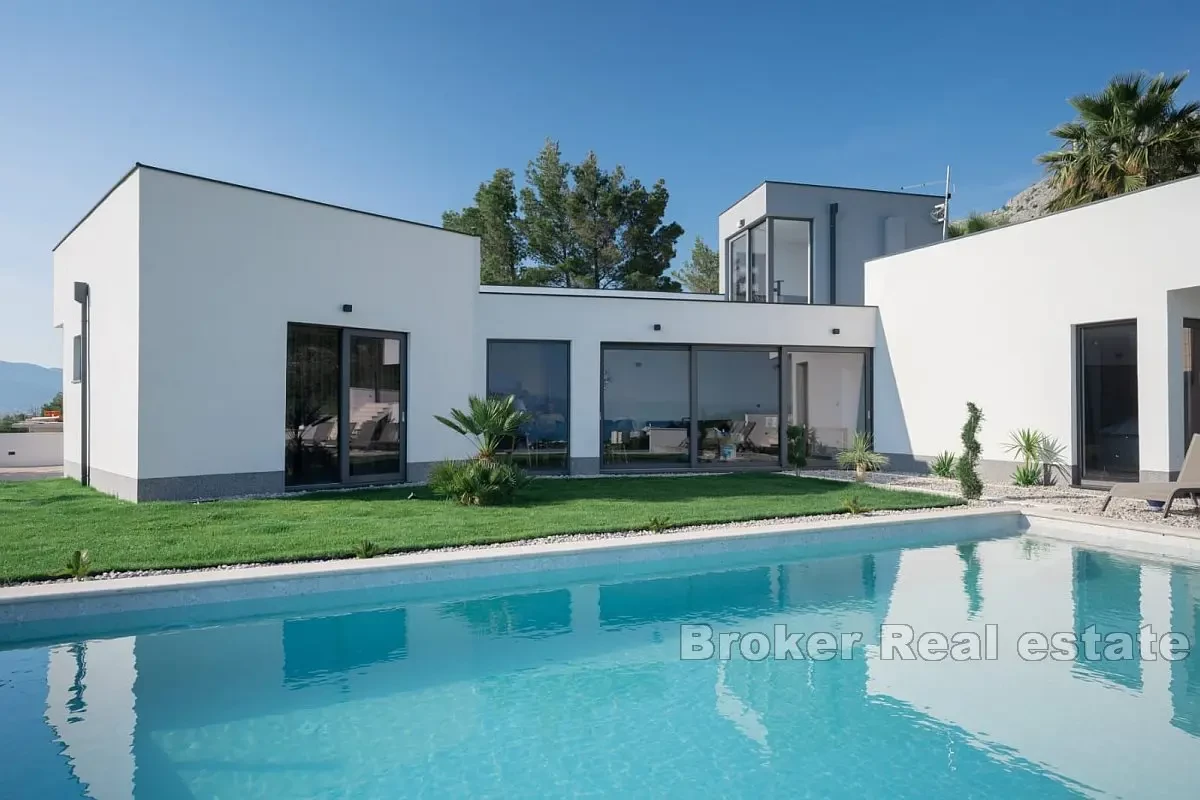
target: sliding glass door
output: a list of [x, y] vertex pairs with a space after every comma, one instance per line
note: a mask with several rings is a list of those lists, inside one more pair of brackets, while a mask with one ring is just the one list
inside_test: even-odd
[[524, 468], [540, 472], [567, 472], [569, 467], [570, 357], [570, 343], [562, 341], [513, 341], [491, 340], [487, 346], [487, 391], [489, 395], [514, 396], [517, 409], [529, 413], [530, 419], [506, 446], [510, 458]]
[[796, 218], [768, 218], [730, 237], [726, 243], [726, 259], [728, 296], [736, 301], [806, 304], [812, 302], [812, 220]]
[[851, 446], [855, 433], [869, 432], [870, 385], [869, 354], [864, 351], [822, 351], [787, 349], [785, 356], [785, 396], [788, 407], [788, 425], [803, 426], [807, 460], [811, 466], [832, 466], [838, 452]]
[[288, 326], [285, 401], [285, 486], [305, 486], [403, 480], [405, 469], [405, 335], [293, 323]]
[[861, 350], [804, 350], [797, 348], [697, 345], [611, 345], [602, 347], [601, 404], [602, 467], [606, 469], [663, 469], [686, 466], [720, 470], [753, 467], [778, 467], [787, 457], [787, 424], [805, 426], [806, 452], [815, 465], [831, 464], [838, 451], [851, 445], [855, 433], [870, 430], [870, 351]]
[[1083, 455], [1082, 479], [1102, 482], [1135, 481], [1140, 477], [1139, 445], [1137, 332], [1135, 320], [1078, 327], [1078, 402], [1079, 438]]

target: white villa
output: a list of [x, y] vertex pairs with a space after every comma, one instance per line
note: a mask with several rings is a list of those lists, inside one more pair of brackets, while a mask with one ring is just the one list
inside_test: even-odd
[[1105, 482], [1167, 476], [1179, 469], [1188, 435], [1200, 430], [1191, 333], [1200, 326], [1200, 262], [1188, 226], [1200, 210], [1200, 178], [1184, 180], [1048, 217], [944, 243], [931, 214], [940, 196], [766, 181], [720, 215], [722, 295], [480, 286], [478, 239], [443, 229], [138, 164], [73, 228], [54, 250], [54, 323], [63, 330], [66, 473], [128, 500], [204, 498], [422, 479], [435, 462], [467, 455], [467, 443], [432, 418], [485, 393], [513, 394], [533, 419], [512, 447], [531, 470], [577, 474], [613, 471], [771, 469], [787, 462], [787, 425], [807, 426], [813, 463], [822, 463], [864, 430], [900, 469], [919, 469], [940, 450], [957, 450], [967, 400], [984, 408], [984, 472], [1001, 477], [1014, 467], [1001, 446], [1014, 428], [1035, 427], [1065, 442], [1074, 480]]

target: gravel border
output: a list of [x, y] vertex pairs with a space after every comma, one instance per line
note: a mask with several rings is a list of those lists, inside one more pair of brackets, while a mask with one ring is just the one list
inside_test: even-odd
[[[1144, 500], [1114, 498], [1103, 515], [1100, 510], [1107, 491], [1060, 485], [1024, 487], [986, 482], [982, 499], [968, 502], [971, 507], [1007, 505], [1050, 509], [1069, 512], [1083, 516], [1200, 530], [1200, 517], [1186, 501], [1177, 501], [1172, 510], [1172, 516], [1164, 518], [1161, 512], [1150, 509]], [[958, 481], [925, 474], [890, 472], [868, 473], [867, 483], [893, 488], [947, 495], [960, 496]], [[848, 482], [854, 481], [852, 473], [839, 470], [803, 470], [801, 475]]]

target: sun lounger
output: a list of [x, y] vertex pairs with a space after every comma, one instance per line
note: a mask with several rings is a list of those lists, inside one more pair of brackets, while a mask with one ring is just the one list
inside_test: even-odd
[[1200, 434], [1194, 434], [1190, 443], [1179, 476], [1175, 481], [1126, 483], [1114, 485], [1102, 505], [1101, 514], [1105, 511], [1112, 499], [1116, 497], [1161, 502], [1163, 506], [1163, 517], [1168, 517], [1175, 498], [1187, 496], [1191, 498], [1195, 507], [1200, 511], [1200, 502], [1196, 499], [1200, 492]]

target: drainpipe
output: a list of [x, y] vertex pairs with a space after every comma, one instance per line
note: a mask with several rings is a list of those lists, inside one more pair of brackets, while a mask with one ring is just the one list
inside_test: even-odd
[[829, 278], [830, 282], [829, 297], [829, 304], [836, 304], [836, 286], [837, 274], [836, 270], [837, 256], [837, 225], [838, 203], [830, 203], [829, 210]]
[[81, 485], [90, 486], [89, 419], [89, 396], [90, 378], [89, 361], [90, 339], [89, 303], [90, 297], [89, 283], [84, 282], [74, 282], [74, 300], [81, 305], [81, 322], [80, 383], [80, 475]]

